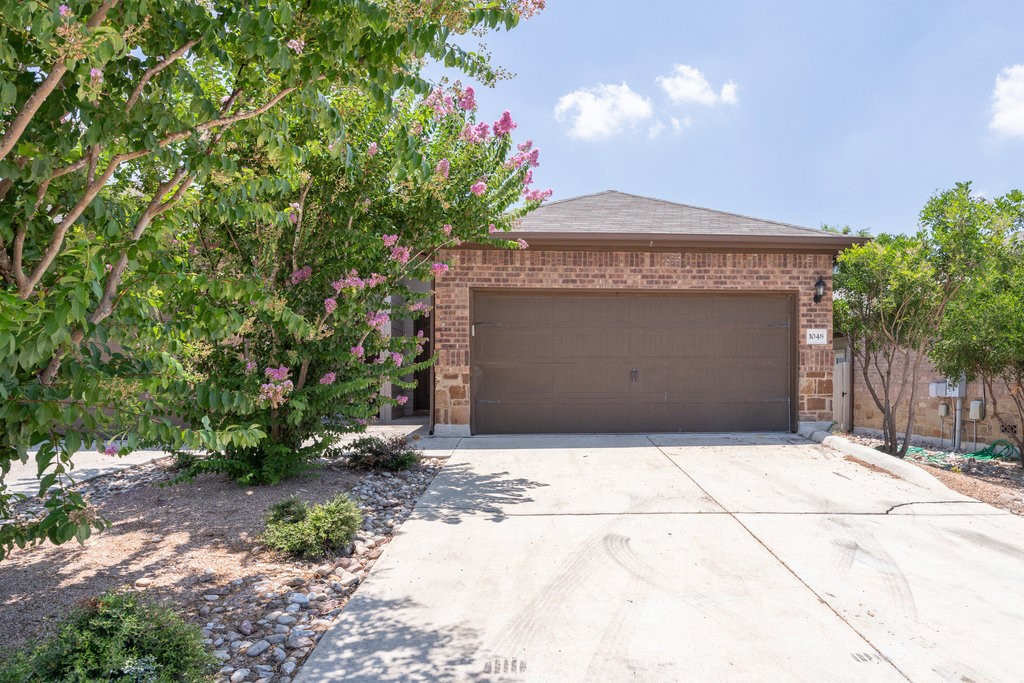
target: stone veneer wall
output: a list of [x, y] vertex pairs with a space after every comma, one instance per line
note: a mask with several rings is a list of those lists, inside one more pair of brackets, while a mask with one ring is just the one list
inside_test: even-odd
[[[516, 251], [489, 249], [448, 251], [444, 255], [452, 269], [436, 282], [434, 338], [438, 359], [435, 369], [434, 421], [438, 425], [469, 425], [471, 405], [470, 386], [470, 290], [489, 288], [506, 288], [690, 291], [704, 290], [790, 292], [799, 295], [799, 396], [798, 413], [800, 421], [832, 421], [832, 376], [833, 368], [831, 288], [832, 258], [830, 254], [718, 253], [711, 252], [531, 250]], [[830, 332], [825, 346], [806, 345], [804, 329], [823, 328]], [[824, 301], [813, 303], [813, 284], [820, 275], [830, 284]]]
[[[931, 439], [944, 439], [946, 448], [950, 447], [951, 438], [954, 422], [954, 399], [929, 398], [929, 384], [944, 379], [925, 358], [922, 364], [917, 386], [914, 435]], [[973, 450], [974, 436], [974, 423], [967, 421], [967, 411], [971, 400], [986, 399], [986, 419], [977, 422], [977, 443], [988, 444], [997, 439], [1003, 438], [1013, 442], [1013, 438], [1002, 432], [1000, 424], [992, 415], [991, 397], [986, 395], [982, 383], [977, 381], [968, 383], [966, 396], [963, 400], [964, 420], [962, 439]], [[853, 424], [855, 429], [882, 430], [881, 413], [875, 404], [866, 386], [861, 365], [854, 355], [853, 380]], [[1009, 422], [1016, 423], [1016, 412], [1009, 394], [1004, 385], [997, 384], [993, 387], [996, 392], [996, 399]], [[907, 399], [904, 399], [904, 407], [897, 414], [897, 429], [905, 427], [907, 414]], [[939, 405], [946, 400], [950, 407], [950, 415], [940, 421]], [[876, 388], [879, 374], [875, 368], [869, 368], [869, 375]], [[1017, 425], [1017, 429], [1024, 429], [1024, 425]], [[903, 368], [901, 363], [896, 368]]]

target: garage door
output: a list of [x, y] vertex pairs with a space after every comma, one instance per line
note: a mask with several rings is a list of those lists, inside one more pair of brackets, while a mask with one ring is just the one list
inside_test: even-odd
[[472, 424], [474, 433], [548, 433], [792, 431], [793, 362], [792, 299], [786, 295], [676, 295], [611, 293], [477, 292], [473, 296], [472, 364]]

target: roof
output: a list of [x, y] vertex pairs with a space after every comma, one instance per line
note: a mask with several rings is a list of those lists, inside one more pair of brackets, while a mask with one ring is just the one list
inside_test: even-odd
[[628, 243], [649, 242], [649, 246], [672, 246], [683, 243], [723, 247], [772, 247], [820, 251], [838, 251], [864, 239], [788, 224], [610, 190], [558, 201], [543, 205], [523, 218], [514, 233], [532, 243], [545, 244], [561, 243], [615, 246]]

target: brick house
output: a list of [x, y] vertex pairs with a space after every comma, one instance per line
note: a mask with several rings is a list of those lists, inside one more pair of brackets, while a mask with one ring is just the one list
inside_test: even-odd
[[617, 192], [608, 191], [547, 204], [527, 216], [511, 237], [526, 239], [530, 247], [516, 252], [470, 244], [444, 254], [452, 269], [436, 282], [431, 336], [438, 358], [430, 378], [431, 426], [437, 436], [497, 433], [739, 431], [796, 431], [799, 424], [832, 422], [832, 328], [831, 279], [834, 256], [858, 238]]

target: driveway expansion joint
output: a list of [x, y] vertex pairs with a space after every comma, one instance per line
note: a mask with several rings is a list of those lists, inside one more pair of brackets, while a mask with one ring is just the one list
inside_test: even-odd
[[839, 619], [874, 651], [880, 659], [889, 664], [895, 672], [908, 681], [913, 680], [886, 655], [863, 633], [858, 629], [837, 609], [816, 591], [758, 536], [745, 524], [740, 520], [736, 513], [729, 511], [697, 481], [648, 436], [648, 440], [668, 461], [696, 486], [711, 500], [717, 504], [767, 552], [792, 576], [812, 594], [823, 605]]

